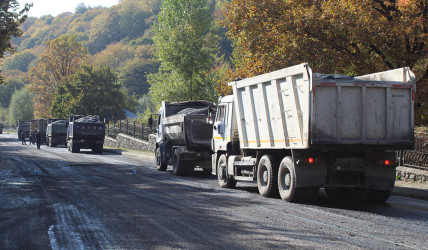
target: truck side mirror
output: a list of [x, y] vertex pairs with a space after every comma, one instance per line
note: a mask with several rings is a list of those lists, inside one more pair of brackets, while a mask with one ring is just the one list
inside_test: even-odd
[[[206, 118], [206, 123], [210, 125], [213, 125], [214, 121], [213, 123], [213, 120], [209, 117]], [[216, 129], [215, 127], [214, 129]]]
[[216, 129], [218, 133], [222, 135], [224, 132], [224, 123], [219, 121], [217, 122], [215, 122], [213, 127], [215, 131]]

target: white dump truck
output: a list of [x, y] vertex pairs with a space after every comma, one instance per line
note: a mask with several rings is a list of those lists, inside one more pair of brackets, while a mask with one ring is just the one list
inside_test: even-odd
[[207, 118], [210, 118], [211, 114], [215, 114], [216, 108], [216, 104], [205, 101], [188, 101], [186, 102], [163, 102], [158, 114], [157, 133], [157, 137], [155, 153], [157, 168], [160, 171], [165, 171], [168, 165], [173, 165], [173, 173], [176, 175], [188, 175], [192, 173], [196, 167], [200, 168], [209, 173], [211, 172], [211, 156], [212, 152], [211, 148], [212, 132], [213, 132], [212, 125], [207, 123]]
[[213, 128], [212, 155], [213, 174], [217, 175], [220, 186], [230, 188], [234, 187], [237, 181], [257, 181], [258, 189], [262, 196], [280, 196], [284, 200], [292, 202], [310, 202], [317, 198], [321, 186], [330, 197], [348, 197], [371, 202], [386, 202], [394, 185], [397, 159], [393, 150], [410, 149], [414, 146], [414, 114], [413, 109], [416, 84], [414, 74], [407, 68], [403, 68], [356, 77], [319, 74], [313, 73], [308, 64], [301, 64], [262, 75], [229, 83], [233, 90], [233, 95], [220, 97]]

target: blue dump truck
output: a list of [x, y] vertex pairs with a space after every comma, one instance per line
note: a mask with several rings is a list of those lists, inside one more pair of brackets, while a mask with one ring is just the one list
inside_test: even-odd
[[80, 152], [80, 149], [91, 149], [93, 153], [102, 153], [105, 136], [105, 123], [101, 121], [98, 116], [92, 116], [70, 115], [69, 119], [66, 123], [67, 128], [67, 132], [66, 141], [68, 150], [74, 153]]

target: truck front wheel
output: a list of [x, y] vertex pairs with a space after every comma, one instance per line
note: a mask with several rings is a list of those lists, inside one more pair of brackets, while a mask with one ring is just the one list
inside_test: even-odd
[[234, 188], [236, 185], [236, 180], [232, 177], [227, 176], [226, 171], [227, 173], [227, 163], [226, 165], [227, 160], [226, 155], [222, 154], [219, 158], [218, 160], [217, 167], [217, 175], [220, 187], [225, 188]]
[[166, 163], [162, 163], [161, 152], [160, 153], [160, 148], [158, 147], [155, 152], [156, 162], [156, 167], [158, 171], [166, 171], [167, 167], [167, 164]]
[[260, 160], [258, 165], [257, 174], [257, 179], [258, 189], [260, 194], [265, 197], [274, 197], [278, 195], [278, 168], [277, 164], [274, 160], [270, 155], [264, 155]]

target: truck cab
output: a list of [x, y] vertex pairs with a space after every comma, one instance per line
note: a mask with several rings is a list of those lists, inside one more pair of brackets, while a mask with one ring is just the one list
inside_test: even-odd
[[212, 148], [214, 152], [227, 152], [229, 144], [229, 150], [231, 150], [231, 145], [233, 141], [239, 144], [239, 137], [237, 128], [236, 123], [236, 117], [234, 109], [233, 96], [229, 95], [231, 96], [220, 97], [215, 120], [213, 127], [213, 137]]

